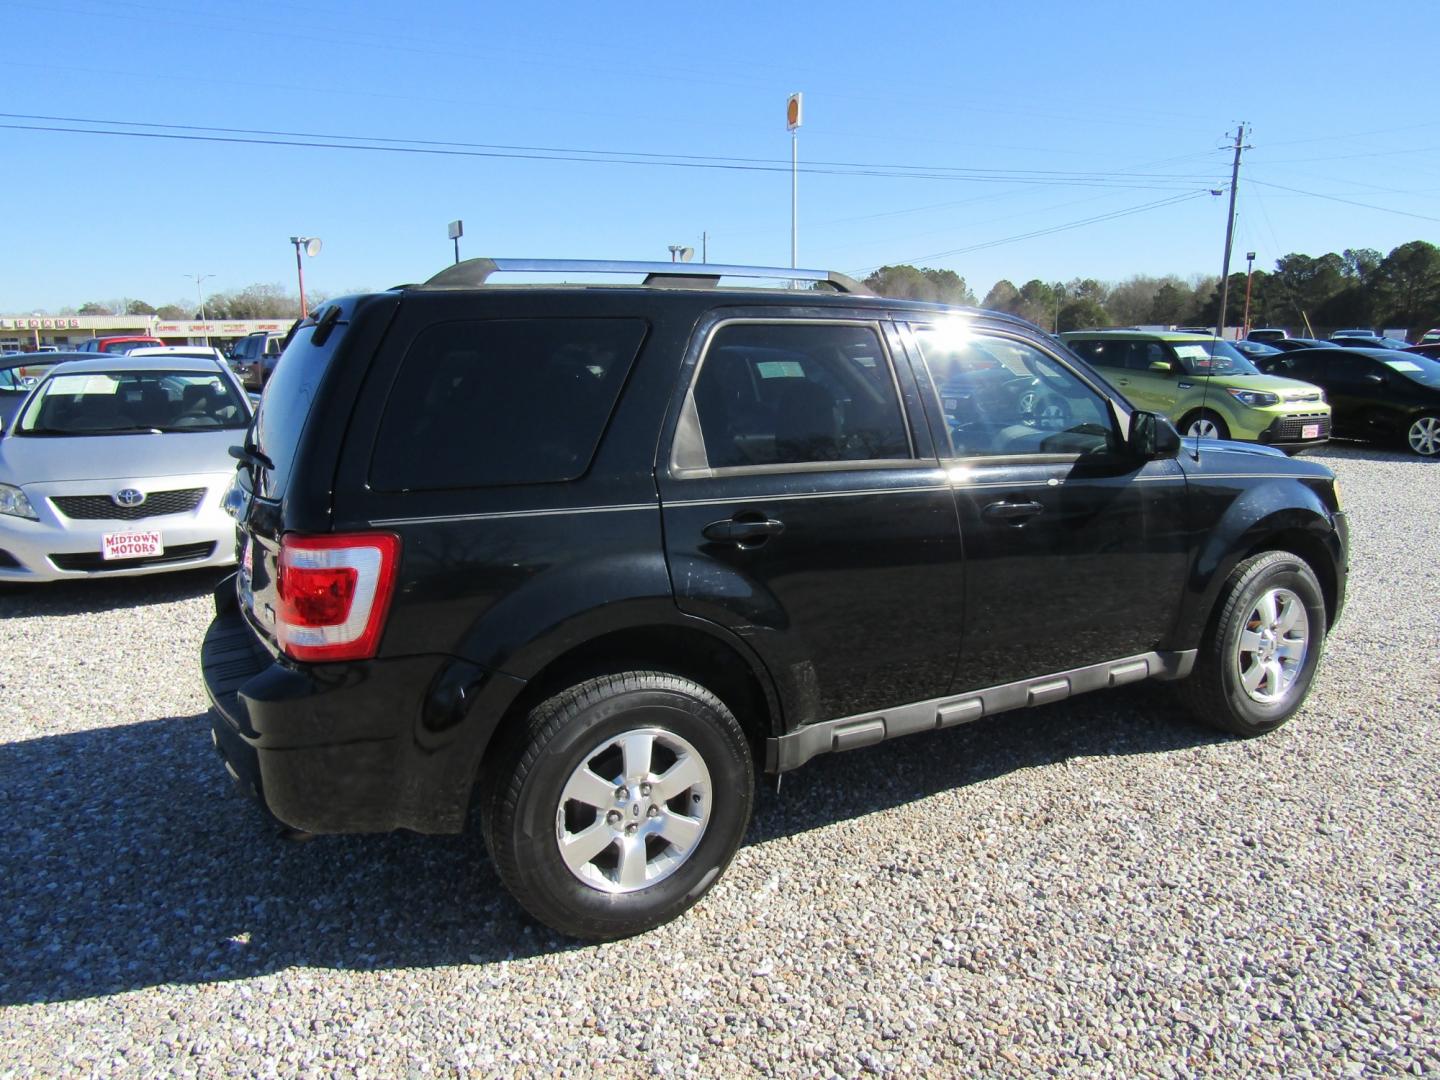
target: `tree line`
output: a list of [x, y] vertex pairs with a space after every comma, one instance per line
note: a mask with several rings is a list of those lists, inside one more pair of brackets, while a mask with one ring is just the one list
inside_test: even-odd
[[[1440, 323], [1440, 247], [1421, 240], [1396, 246], [1388, 255], [1364, 247], [1315, 257], [1293, 252], [1276, 261], [1273, 271], [1256, 269], [1250, 282], [1250, 326], [1286, 326], [1293, 331], [1323, 334], [1342, 328], [1407, 328], [1413, 338]], [[1216, 325], [1220, 300], [1219, 275], [1199, 275], [1191, 277], [1135, 275], [1115, 284], [1082, 277], [1066, 282], [1029, 281], [1018, 287], [1007, 279], [998, 280], [977, 306], [1016, 314], [1048, 330], [1063, 331], [1089, 327], [1143, 325]], [[863, 282], [880, 295], [974, 306], [978, 300], [963, 278], [953, 271], [900, 265], [880, 267]], [[1246, 273], [1243, 269], [1230, 276], [1225, 324], [1238, 327], [1245, 321]]]
[[[281, 285], [255, 283], [239, 289], [211, 294], [204, 302], [204, 315], [213, 320], [271, 319], [299, 317], [300, 305], [298, 295], [287, 292]], [[129, 298], [121, 300], [89, 301], [76, 308], [62, 308], [57, 315], [124, 315], [154, 316], [163, 320], [197, 319], [201, 315], [196, 301], [176, 301], [155, 307], [142, 300]], [[312, 308], [328, 298], [328, 294], [307, 289], [307, 302]]]

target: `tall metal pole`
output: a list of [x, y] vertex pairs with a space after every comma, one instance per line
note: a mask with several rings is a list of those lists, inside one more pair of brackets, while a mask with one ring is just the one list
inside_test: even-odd
[[295, 245], [300, 304], [300, 318], [305, 318], [308, 314], [308, 310], [305, 291], [303, 273], [303, 265], [301, 253], [302, 241], [297, 239]]
[[1250, 325], [1250, 318], [1251, 288], [1253, 273], [1253, 262], [1256, 252], [1247, 252], [1247, 269], [1246, 292], [1244, 314], [1242, 321], [1242, 336], [1248, 336]]
[[702, 263], [708, 263], [708, 231], [702, 233]]
[[[202, 324], [209, 322], [206, 315], [201, 285], [203, 281], [215, 276], [211, 274], [203, 274], [196, 273], [182, 275], [194, 280], [197, 291], [197, 300]], [[205, 347], [209, 347], [208, 326], [203, 335]]]
[[1223, 338], [1228, 300], [1228, 277], [1232, 250], [1239, 168], [1245, 134], [1245, 126], [1243, 122], [1238, 125], [1235, 139], [1226, 233], [1220, 290], [1220, 307], [1217, 315], [1216, 338]]
[[454, 248], [454, 261], [457, 265], [460, 261], [459, 244], [459, 236], [453, 238]]
[[792, 221], [791, 254], [791, 267], [795, 269], [798, 265], [797, 259], [798, 243], [798, 132], [792, 130]]

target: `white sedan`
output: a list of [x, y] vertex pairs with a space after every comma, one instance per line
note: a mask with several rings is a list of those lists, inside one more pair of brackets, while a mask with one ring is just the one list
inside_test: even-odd
[[235, 472], [228, 448], [241, 442], [252, 413], [249, 400], [226, 367], [209, 359], [178, 356], [130, 356], [63, 362], [50, 370], [0, 435], [0, 582], [31, 582], [101, 576], [125, 576], [234, 563], [234, 523], [221, 506]]

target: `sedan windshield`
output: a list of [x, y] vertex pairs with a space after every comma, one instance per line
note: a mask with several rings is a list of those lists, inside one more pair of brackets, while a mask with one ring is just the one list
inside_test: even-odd
[[217, 373], [150, 371], [105, 371], [59, 374], [46, 380], [30, 399], [15, 431], [16, 435], [79, 436], [130, 434], [145, 432], [185, 432], [245, 428], [250, 420], [248, 408], [234, 387]]
[[1192, 375], [1260, 375], [1259, 370], [1245, 357], [1228, 342], [1216, 340], [1193, 342], [1173, 342], [1171, 346], [1184, 367], [1186, 373]]

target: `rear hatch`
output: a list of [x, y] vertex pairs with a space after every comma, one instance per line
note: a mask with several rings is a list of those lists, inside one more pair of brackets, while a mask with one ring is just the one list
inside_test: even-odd
[[282, 541], [287, 536], [323, 536], [330, 533], [335, 469], [351, 409], [374, 349], [398, 304], [398, 295], [390, 293], [331, 300], [298, 326], [287, 345], [266, 388], [243, 446], [231, 452], [238, 456], [237, 495], [232, 499], [239, 527], [238, 597], [242, 611], [268, 648], [278, 654], [282, 645], [276, 630], [282, 602], [277, 588]]

